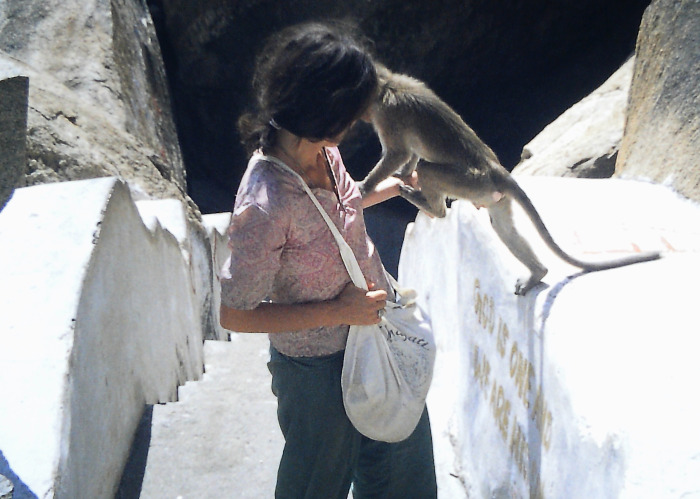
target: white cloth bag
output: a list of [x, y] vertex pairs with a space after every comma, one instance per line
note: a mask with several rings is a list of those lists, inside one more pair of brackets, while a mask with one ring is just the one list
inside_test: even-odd
[[351, 326], [346, 347], [341, 381], [346, 412], [353, 425], [364, 435], [375, 440], [397, 442], [409, 437], [418, 423], [424, 409], [427, 394], [431, 383], [435, 358], [435, 343], [431, 328], [418, 305], [406, 296], [406, 290], [396, 289], [398, 302], [388, 302], [380, 324], [369, 326]]
[[[425, 407], [426, 398], [432, 379], [436, 349], [434, 338], [429, 321], [415, 301], [416, 291], [400, 288], [390, 274], [385, 273], [395, 292], [395, 301], [388, 300], [380, 324], [365, 326], [351, 325], [345, 351], [341, 383], [346, 413], [357, 430], [371, 439], [388, 442], [398, 442], [410, 436], [416, 427]], [[300, 176], [285, 164], [273, 157], [264, 158], [296, 175], [328, 225], [338, 244], [344, 263], [354, 285], [367, 290], [367, 282], [352, 250], [307, 185]]]

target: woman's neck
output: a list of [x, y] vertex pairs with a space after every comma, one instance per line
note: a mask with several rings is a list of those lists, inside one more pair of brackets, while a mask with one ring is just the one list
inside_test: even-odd
[[324, 142], [313, 142], [296, 136], [283, 129], [279, 131], [275, 145], [271, 148], [270, 153], [282, 160], [305, 180], [310, 187], [319, 187], [332, 190], [332, 184], [328, 174], [324, 156], [322, 151]]

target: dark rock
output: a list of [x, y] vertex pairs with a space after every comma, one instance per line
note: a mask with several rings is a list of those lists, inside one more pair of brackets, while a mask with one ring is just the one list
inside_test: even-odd
[[28, 95], [28, 81], [26, 77], [19, 76], [11, 78], [0, 80], [0, 149], [1, 153], [0, 158], [0, 211], [4, 206], [23, 176], [26, 164], [26, 138]]

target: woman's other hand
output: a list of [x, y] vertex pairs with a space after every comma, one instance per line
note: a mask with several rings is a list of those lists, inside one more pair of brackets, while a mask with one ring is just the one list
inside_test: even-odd
[[360, 288], [349, 282], [335, 300], [338, 316], [338, 322], [350, 325], [370, 325], [379, 323], [381, 318], [379, 312], [385, 308], [387, 295], [386, 291], [379, 289], [372, 283], [369, 291]]
[[411, 175], [405, 178], [391, 176], [385, 179], [378, 184], [374, 191], [369, 192], [364, 195], [362, 202], [363, 208], [367, 208], [374, 205], [400, 195], [400, 186], [405, 185], [413, 188], [419, 191], [420, 187], [418, 173], [414, 170]]

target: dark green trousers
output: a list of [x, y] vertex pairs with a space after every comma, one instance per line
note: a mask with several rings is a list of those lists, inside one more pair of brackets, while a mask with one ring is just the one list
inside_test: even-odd
[[271, 348], [271, 358], [268, 367], [272, 375], [272, 390], [278, 400], [278, 419], [285, 441], [285, 445], [278, 472], [275, 498], [280, 499], [346, 499], [352, 484], [354, 499], [384, 498], [411, 499], [429, 499], [437, 497], [431, 432], [427, 409], [423, 414], [415, 432], [407, 439], [396, 444], [374, 441], [360, 434], [347, 418], [342, 401], [341, 380], [343, 352], [321, 357], [308, 358], [286, 356]]

